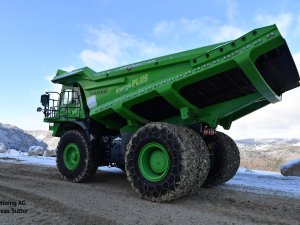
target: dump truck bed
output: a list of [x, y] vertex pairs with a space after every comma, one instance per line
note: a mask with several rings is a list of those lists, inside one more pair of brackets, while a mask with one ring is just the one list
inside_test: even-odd
[[206, 123], [213, 128], [221, 124], [226, 130], [230, 128], [232, 122], [266, 105], [280, 101], [282, 93], [299, 86], [299, 75], [288, 46], [275, 25], [253, 30], [237, 39], [230, 41], [148, 60], [100, 72], [96, 72], [86, 67], [70, 72], [58, 71], [52, 82], [71, 86], [77, 83], [81, 88], [89, 109], [90, 117], [110, 129], [121, 130], [133, 124], [141, 126], [151, 121], [163, 121], [175, 124], [193, 125], [199, 123]]

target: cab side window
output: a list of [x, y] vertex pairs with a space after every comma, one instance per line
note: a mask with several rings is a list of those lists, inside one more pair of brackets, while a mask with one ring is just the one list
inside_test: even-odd
[[70, 89], [65, 89], [63, 93], [61, 104], [63, 106], [70, 104], [72, 101], [72, 90]]
[[79, 94], [79, 88], [75, 87], [72, 88], [74, 89], [66, 89], [63, 91], [61, 104], [62, 106], [71, 105], [75, 106], [80, 105]]

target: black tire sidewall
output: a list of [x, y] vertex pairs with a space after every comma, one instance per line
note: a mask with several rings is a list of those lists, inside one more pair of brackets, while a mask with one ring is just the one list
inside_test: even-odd
[[224, 183], [231, 179], [236, 173], [239, 167], [240, 163], [240, 157], [239, 150], [236, 144], [233, 139], [232, 139], [227, 135], [221, 132], [217, 132], [216, 136], [214, 137], [213, 141], [215, 145], [213, 154], [212, 159], [212, 164], [206, 181], [205, 182], [204, 186], [208, 187], [210, 186], [219, 185]]

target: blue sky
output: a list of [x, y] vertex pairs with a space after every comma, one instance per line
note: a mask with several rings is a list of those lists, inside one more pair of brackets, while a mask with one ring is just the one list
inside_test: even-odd
[[[218, 42], [230, 40], [254, 28], [276, 23], [287, 41], [297, 64], [300, 65], [300, 1], [295, 0], [249, 1], [220, 0], [202, 1], [197, 0], [185, 1], [168, 0], [154, 1], [137, 0], [119, 1], [114, 0], [66, 1], [40, 1], [36, 0], [18, 1], [6, 1], [0, 0], [0, 51], [1, 74], [0, 99], [1, 106], [0, 115], [0, 122], [14, 124], [24, 129], [47, 129], [47, 124], [42, 122], [43, 116], [35, 110], [39, 105], [40, 95], [47, 90], [58, 89], [48, 81], [55, 73], [58, 68], [69, 70], [85, 66], [89, 66], [97, 71], [162, 55], [198, 47]], [[234, 123], [229, 134], [236, 138], [261, 137], [299, 137], [300, 125], [300, 107], [295, 102], [299, 102], [300, 94], [297, 89], [283, 96], [283, 102], [267, 107]]]

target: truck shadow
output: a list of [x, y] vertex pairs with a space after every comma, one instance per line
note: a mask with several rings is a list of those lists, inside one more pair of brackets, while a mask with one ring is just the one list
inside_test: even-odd
[[126, 173], [124, 172], [114, 172], [104, 171], [98, 170], [96, 174], [91, 179], [89, 182], [90, 183], [95, 183], [95, 184], [99, 183], [104, 184], [102, 183], [113, 184], [118, 185], [126, 183], [129, 187], [130, 186], [128, 182], [126, 177]]

